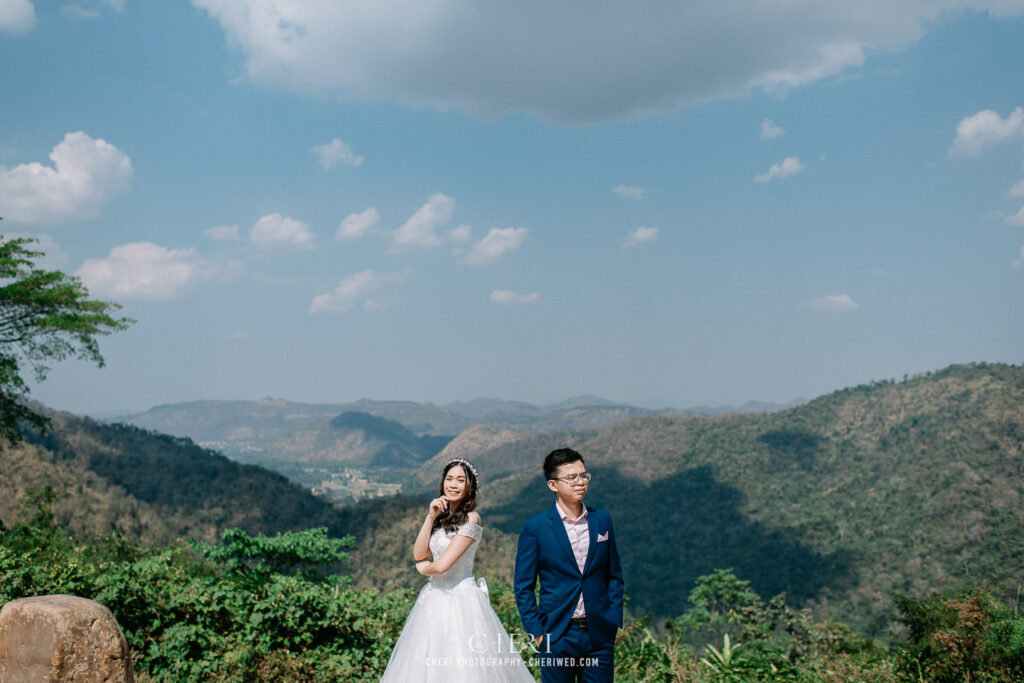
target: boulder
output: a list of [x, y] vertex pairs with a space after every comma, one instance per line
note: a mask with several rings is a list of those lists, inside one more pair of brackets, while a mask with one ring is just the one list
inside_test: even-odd
[[83, 598], [65, 595], [50, 595], [16, 600], [6, 603], [0, 611], [0, 680], [4, 683], [31, 683], [72, 681], [78, 683], [135, 683], [127, 643], [112, 613], [100, 603]]

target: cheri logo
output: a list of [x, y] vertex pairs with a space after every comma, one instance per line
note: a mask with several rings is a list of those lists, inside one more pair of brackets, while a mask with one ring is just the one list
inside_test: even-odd
[[507, 653], [512, 654], [527, 651], [538, 654], [543, 653], [550, 654], [551, 643], [550, 634], [545, 634], [539, 644], [536, 639], [537, 637], [527, 633], [511, 632], [507, 636], [479, 633], [470, 636], [468, 645], [471, 651], [476, 654], [487, 653]]

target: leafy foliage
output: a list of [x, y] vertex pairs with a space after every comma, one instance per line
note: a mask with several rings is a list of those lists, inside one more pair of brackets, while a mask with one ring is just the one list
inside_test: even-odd
[[692, 592], [694, 606], [684, 614], [665, 623], [666, 634], [658, 638], [651, 629], [647, 619], [637, 620], [625, 629], [616, 646], [617, 680], [673, 682], [682, 681], [734, 682], [779, 681], [896, 681], [896, 663], [898, 652], [889, 651], [880, 644], [859, 639], [846, 627], [832, 623], [813, 623], [808, 611], [797, 611], [787, 606], [784, 595], [779, 595], [766, 602], [730, 570], [717, 570], [700, 578]]
[[50, 271], [35, 267], [34, 260], [43, 255], [29, 246], [37, 240], [29, 238], [6, 239], [0, 234], [0, 438], [15, 442], [21, 439], [20, 423], [26, 422], [40, 428], [46, 426], [46, 418], [23, 403], [29, 391], [22, 376], [24, 364], [28, 364], [39, 382], [45, 379], [51, 364], [74, 356], [104, 366], [98, 343], [98, 337], [128, 328], [133, 320], [113, 316], [121, 308], [118, 304], [90, 299], [88, 291], [79, 279], [59, 271]]
[[[351, 588], [339, 575], [309, 570], [329, 567], [340, 559], [351, 540], [328, 538], [322, 529], [254, 537], [234, 529], [224, 533], [221, 543], [139, 548], [115, 533], [82, 541], [59, 524], [49, 506], [55, 497], [52, 490], [34, 489], [22, 505], [21, 521], [0, 533], [0, 602], [36, 594], [67, 593], [93, 598], [111, 608], [126, 635], [139, 680], [270, 681], [379, 681], [411, 606], [413, 594], [403, 589], [382, 593]], [[616, 680], [626, 683], [706, 683], [779, 681], [840, 683], [853, 680], [889, 683], [919, 681], [922, 673], [907, 666], [918, 663], [932, 680], [961, 680], [934, 677], [951, 651], [934, 652], [920, 647], [927, 638], [946, 643], [938, 636], [967, 623], [976, 624], [974, 609], [986, 614], [985, 629], [970, 631], [983, 648], [963, 649], [951, 676], [970, 671], [970, 680], [1002, 683], [1019, 674], [1021, 621], [982, 590], [954, 598], [900, 599], [913, 635], [905, 651], [861, 640], [839, 625], [812, 623], [808, 613], [790, 610], [781, 595], [766, 603], [729, 569], [702, 576], [693, 590], [695, 608], [656, 632], [647, 618], [629, 623], [616, 642]], [[491, 602], [508, 631], [516, 630], [519, 622], [510, 584], [499, 580], [490, 585]], [[698, 644], [710, 625], [725, 626], [719, 640]], [[525, 657], [537, 675], [535, 658]], [[958, 616], [969, 602], [968, 618]]]
[[902, 621], [910, 629], [910, 642], [905, 652], [904, 669], [911, 673], [917, 673], [936, 683], [948, 683], [965, 680], [986, 681], [1024, 681], [1024, 617], [1004, 605], [985, 590], [975, 589], [953, 595], [935, 594], [919, 599], [897, 595], [894, 599]]
[[235, 530], [225, 533], [221, 546], [202, 546], [200, 554], [181, 544], [160, 548], [140, 549], [116, 534], [80, 543], [56, 523], [48, 505], [53, 493], [33, 492], [36, 512], [0, 536], [0, 602], [36, 594], [69, 593], [97, 600], [112, 609], [130, 644], [136, 668], [156, 680], [218, 680], [377, 681], [411, 604], [409, 593], [399, 590], [385, 595], [348, 588], [341, 576], [311, 571], [337, 563], [351, 539], [328, 539], [322, 529], [255, 539]]
[[347, 556], [343, 549], [354, 546], [354, 539], [350, 536], [340, 539], [330, 539], [324, 527], [270, 536], [263, 535], [251, 536], [236, 527], [223, 531], [221, 543], [214, 545], [195, 541], [192, 546], [207, 558], [253, 581], [265, 581], [272, 574], [293, 573], [307, 580], [316, 580], [320, 566], [343, 562]]

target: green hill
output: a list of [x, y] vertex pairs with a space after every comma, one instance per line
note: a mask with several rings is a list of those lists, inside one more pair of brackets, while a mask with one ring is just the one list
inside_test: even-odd
[[28, 487], [53, 486], [57, 495], [55, 507], [60, 519], [85, 536], [117, 529], [134, 541], [167, 540], [180, 537], [196, 537], [212, 541], [223, 528], [238, 527], [250, 533], [273, 533], [325, 525], [332, 535], [342, 535], [349, 516], [283, 476], [257, 466], [240, 464], [194, 444], [188, 439], [158, 434], [123, 424], [108, 424], [63, 413], [52, 414], [52, 430], [45, 434], [26, 432], [26, 442], [16, 447], [3, 446], [0, 455], [0, 519], [9, 526]]
[[[778, 413], [720, 417], [662, 416], [640, 418], [615, 427], [578, 446], [595, 476], [587, 503], [613, 511], [632, 609], [663, 616], [681, 613], [697, 576], [730, 566], [764, 596], [786, 591], [792, 600], [877, 635], [888, 621], [893, 591], [915, 596], [996, 580], [1013, 590], [1024, 581], [1024, 370], [1019, 366], [980, 364], [953, 367], [900, 382], [886, 381], [842, 390]], [[539, 469], [549, 444], [522, 440], [474, 457], [485, 483], [480, 496], [482, 515], [506, 556], [490, 559], [491, 566], [511, 568], [515, 535], [524, 519], [552, 504]], [[379, 539], [385, 528], [414, 527], [395, 518], [403, 506], [396, 506], [375, 533], [377, 558], [360, 553], [363, 570], [407, 562], [409, 538]], [[417, 507], [406, 513], [410, 521], [423, 515]], [[497, 480], [491, 473], [505, 473], [513, 466], [516, 472]], [[394, 557], [387, 554], [390, 546], [402, 548]]]

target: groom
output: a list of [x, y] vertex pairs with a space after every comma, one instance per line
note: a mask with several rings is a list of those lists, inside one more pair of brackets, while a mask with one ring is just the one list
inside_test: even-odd
[[[583, 501], [591, 477], [580, 454], [571, 448], [553, 450], [544, 460], [544, 471], [548, 487], [555, 495], [555, 503], [550, 509], [525, 521], [519, 538], [514, 577], [515, 598], [524, 628], [534, 637], [538, 646], [543, 683], [596, 683], [614, 680], [614, 639], [623, 617], [623, 578], [610, 516], [607, 512], [584, 506]], [[539, 606], [535, 595], [535, 587], [539, 577], [540, 583]]]

